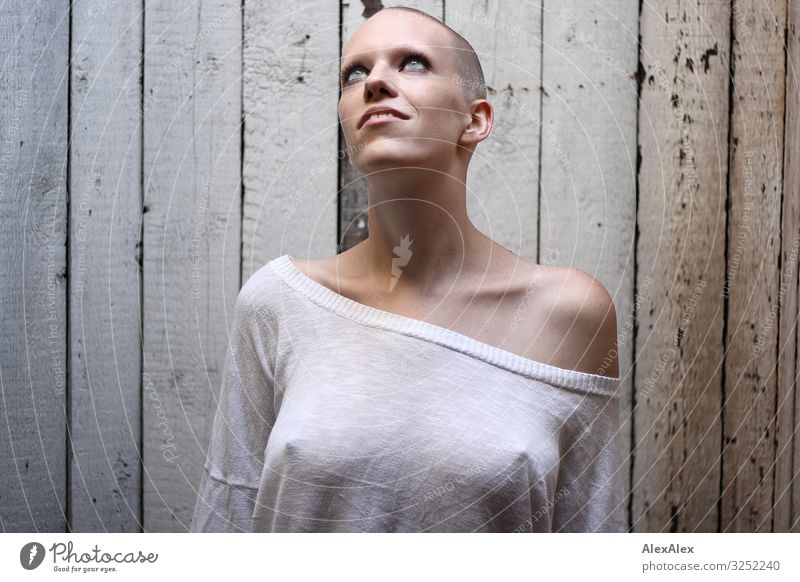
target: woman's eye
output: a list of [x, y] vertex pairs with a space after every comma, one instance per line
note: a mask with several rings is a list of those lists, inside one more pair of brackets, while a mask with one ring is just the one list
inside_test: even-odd
[[410, 57], [404, 61], [405, 64], [410, 63], [416, 61], [416, 62], [422, 64], [424, 68], [425, 67], [427, 66], [427, 62], [421, 57], [416, 56], [412, 56]]
[[[427, 68], [427, 62], [424, 58], [420, 56], [413, 55], [406, 58], [402, 63], [404, 66], [410, 63], [414, 63], [415, 62], [421, 64], [423, 68]], [[351, 82], [353, 74], [360, 70], [360, 71], [365, 72], [365, 69], [360, 65], [355, 65], [350, 68], [344, 76], [344, 82], [347, 83]]]
[[344, 80], [345, 82], [349, 82], [350, 81], [352, 76], [357, 70], [361, 69], [361, 67], [357, 66], [356, 66], [346, 73]]

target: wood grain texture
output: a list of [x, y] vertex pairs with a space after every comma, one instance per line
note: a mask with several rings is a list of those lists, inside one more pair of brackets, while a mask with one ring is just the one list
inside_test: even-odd
[[[540, 263], [580, 268], [604, 283], [613, 298], [617, 314], [619, 371], [622, 378], [620, 412], [622, 423], [619, 438], [624, 450], [626, 482], [630, 473], [632, 390], [634, 280], [634, 237], [636, 218], [637, 122], [638, 8], [634, 3], [619, 0], [590, 5], [575, 0], [566, 2], [544, 2], [543, 42], [541, 172]], [[626, 483], [626, 495], [630, 493], [630, 483]], [[596, 373], [609, 373], [601, 368]]]
[[779, 325], [777, 315], [780, 281], [782, 165], [783, 160], [784, 74], [783, 32], [785, 25], [785, 1], [777, 0], [755, 4], [735, 0], [732, 6], [732, 31], [733, 87], [731, 104], [728, 235], [726, 290], [728, 296], [723, 423], [721, 532], [771, 532], [776, 437], [775, 433], [777, 385], [776, 361]]
[[144, 226], [143, 369], [144, 531], [186, 531], [190, 524], [223, 369], [234, 304], [240, 285], [240, 240], [241, 194], [239, 190], [241, 130], [241, 6], [239, 0], [149, 2], [145, 16], [144, 156]]
[[[663, 6], [644, 3], [640, 17], [640, 58], [642, 79], [638, 139], [641, 154], [637, 254], [637, 292], [643, 295], [637, 321], [634, 408], [634, 438], [632, 529], [637, 532], [686, 531], [716, 532], [718, 525], [718, 502], [720, 491], [720, 473], [723, 340], [725, 240], [726, 216], [725, 205], [728, 158], [728, 116], [730, 4], [716, 1], [686, 2], [682, 0]], [[642, 294], [642, 281], [649, 281], [648, 289]]]
[[795, 2], [789, 2], [787, 14], [784, 150], [783, 165], [783, 208], [782, 213], [781, 284], [785, 286], [785, 292], [780, 302], [779, 321], [780, 319], [777, 395], [777, 414], [774, 523], [772, 531], [800, 533], [800, 400], [797, 389], [798, 367], [798, 304], [798, 276], [800, 272], [800, 260], [796, 246], [800, 237], [800, 80], [800, 6]]
[[70, 474], [71, 531], [79, 532], [141, 532], [141, 400], [140, 269], [139, 261], [141, 218], [141, 126], [142, 6], [136, 3], [125, 3], [113, 8], [81, 0], [72, 4], [71, 135], [70, 164], [70, 326], [69, 386], [72, 452]]
[[494, 1], [459, 0], [446, 3], [446, 22], [470, 42], [480, 58], [487, 87], [487, 97], [494, 109], [494, 124], [489, 138], [477, 146], [470, 165], [467, 183], [467, 206], [471, 220], [483, 233], [520, 256], [532, 261], [537, 261], [539, 152], [540, 129], [541, 39], [540, 34], [542, 13], [540, 5], [532, 3], [507, 4]]
[[0, 319], [3, 331], [0, 341], [0, 482], [0, 530], [4, 532], [62, 532], [68, 529], [66, 434], [67, 419], [66, 270], [69, 18], [69, 3], [63, 0], [42, 3], [16, 3], [4, 6], [0, 26], [0, 183], [0, 241], [5, 252], [0, 265]]
[[468, 211], [477, 227], [512, 251], [543, 264], [577, 267], [598, 277], [612, 294], [617, 311], [625, 468], [632, 531], [800, 532], [800, 417], [798, 320], [800, 316], [800, 9], [795, 1], [671, 0], [666, 3], [502, 3], [496, 0], [418, 0], [410, 3], [369, 1], [278, 5], [256, 0], [115, 2], [57, 1], [5, 7], [0, 22], [0, 238], [7, 251], [0, 263], [0, 434], [0, 496], [0, 532], [184, 531], [189, 527], [219, 393], [235, 299], [249, 275], [279, 254], [321, 259], [351, 247], [367, 237], [367, 181], [349, 164], [337, 114], [339, 60], [342, 48], [365, 19], [384, 7], [402, 4], [425, 10], [465, 36], [479, 53], [496, 119], [492, 135], [475, 150], [468, 181]]
[[[338, 219], [337, 252], [347, 250], [368, 237], [368, 183], [361, 173], [353, 166], [346, 155], [339, 160], [338, 177], [339, 198]], [[407, 2], [341, 2], [341, 52], [358, 28], [369, 18], [381, 9], [400, 5], [421, 10], [440, 20], [444, 20], [444, 0], [416, 0]], [[347, 146], [344, 136], [339, 127], [338, 142], [340, 151], [347, 152]]]
[[304, 5], [286, 4], [265, 6], [263, 2], [247, 1], [244, 7], [244, 36], [243, 97], [244, 119], [244, 193], [242, 257], [242, 282], [269, 260], [283, 254], [301, 257], [319, 258], [335, 254], [337, 221], [337, 107], [339, 27], [339, 3], [331, 2]]

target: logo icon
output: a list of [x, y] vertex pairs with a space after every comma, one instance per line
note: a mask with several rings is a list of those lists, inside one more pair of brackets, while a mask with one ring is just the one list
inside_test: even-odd
[[413, 241], [409, 239], [409, 235], [407, 234], [401, 238], [400, 246], [393, 246], [393, 254], [397, 257], [392, 259], [392, 278], [390, 282], [390, 292], [392, 291], [402, 273], [402, 267], [408, 264], [412, 254], [410, 246]]
[[32, 570], [38, 567], [43, 562], [45, 555], [45, 549], [43, 545], [37, 542], [30, 542], [23, 546], [20, 552], [20, 562], [23, 568], [27, 570]]

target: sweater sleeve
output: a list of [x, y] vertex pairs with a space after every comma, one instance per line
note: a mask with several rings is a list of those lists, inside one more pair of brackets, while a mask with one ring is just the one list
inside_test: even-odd
[[620, 404], [618, 397], [590, 395], [585, 397], [578, 409], [567, 424], [567, 429], [562, 436], [558, 484], [553, 502], [552, 532], [627, 532], [622, 458], [619, 413]]
[[269, 355], [272, 341], [267, 323], [255, 307], [253, 284], [246, 284], [239, 293], [234, 310], [234, 318], [224, 368], [218, 404], [214, 417], [210, 440], [194, 510], [190, 532], [237, 532], [250, 530], [260, 478], [263, 469], [265, 449], [275, 419], [272, 368]]

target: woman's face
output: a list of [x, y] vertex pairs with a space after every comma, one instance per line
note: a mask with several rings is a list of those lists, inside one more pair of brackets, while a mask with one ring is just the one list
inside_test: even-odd
[[[397, 11], [387, 11], [376, 14], [357, 30], [345, 49], [342, 59], [342, 91], [338, 111], [351, 160], [354, 166], [365, 175], [382, 169], [406, 166], [422, 167], [444, 171], [451, 169], [459, 148], [459, 140], [470, 119], [469, 110], [458, 79], [454, 53], [445, 30], [426, 18]], [[394, 118], [362, 124], [362, 117], [367, 110], [376, 106], [394, 108], [406, 119]]]

